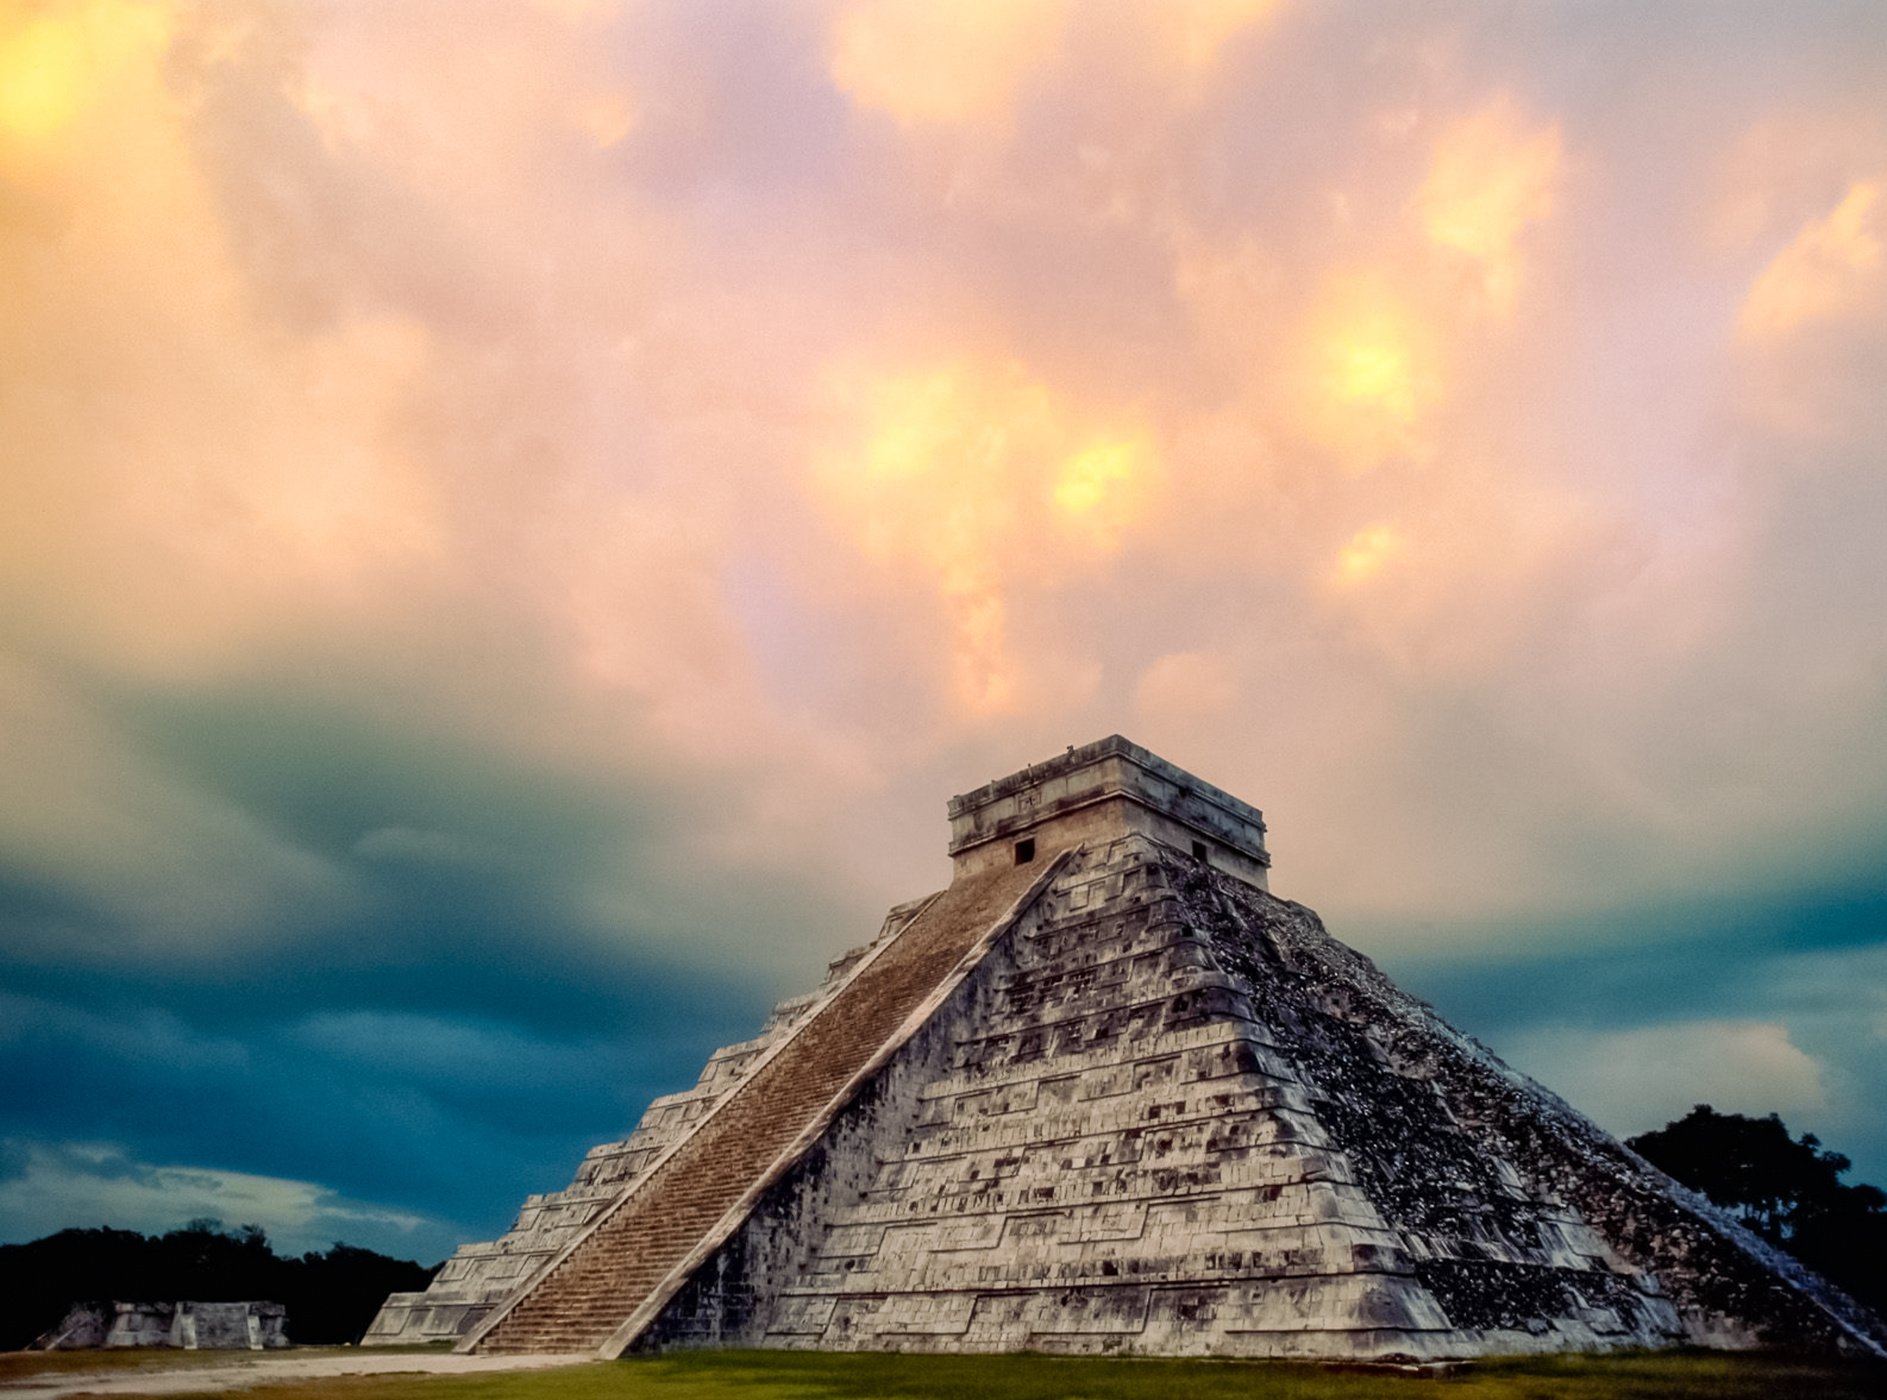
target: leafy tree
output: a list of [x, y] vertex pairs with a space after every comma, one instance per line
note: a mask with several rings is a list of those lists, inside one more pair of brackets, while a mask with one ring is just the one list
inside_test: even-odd
[[438, 1268], [423, 1269], [409, 1261], [396, 1260], [373, 1251], [337, 1242], [325, 1253], [308, 1252], [298, 1259], [282, 1261], [275, 1298], [287, 1307], [290, 1336], [300, 1342], [317, 1338], [354, 1341], [363, 1334], [387, 1296], [394, 1291], [423, 1291]]
[[1793, 1137], [1776, 1113], [1760, 1118], [1720, 1113], [1702, 1103], [1663, 1128], [1628, 1140], [1627, 1145], [1677, 1180], [1738, 1215], [1748, 1226], [1878, 1311], [1887, 1310], [1887, 1194], [1872, 1185], [1843, 1183], [1852, 1162], [1844, 1155], [1823, 1149], [1815, 1134]]

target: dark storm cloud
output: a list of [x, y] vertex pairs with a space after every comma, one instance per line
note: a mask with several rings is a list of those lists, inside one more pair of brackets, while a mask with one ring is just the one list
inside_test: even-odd
[[[818, 896], [751, 872], [688, 895], [698, 870], [659, 868], [676, 857], [662, 830], [715, 826], [713, 792], [553, 781], [434, 733], [279, 691], [189, 697], [119, 694], [109, 702], [142, 753], [194, 790], [211, 792], [278, 839], [349, 873], [346, 898], [209, 938], [154, 937], [87, 902], [82, 882], [55, 890], [20, 879], [0, 881], [0, 1137], [41, 1143], [110, 1144], [118, 1174], [210, 1162], [220, 1171], [322, 1185], [336, 1210], [365, 1204], [369, 1217], [316, 1216], [361, 1242], [437, 1255], [462, 1235], [496, 1232], [525, 1193], [560, 1186], [588, 1145], [630, 1128], [651, 1096], [686, 1087], [713, 1046], [754, 1034], [786, 966], [797, 983], [813, 979], [836, 931], [859, 942], [871, 932]], [[607, 926], [581, 904], [600, 873], [647, 891], [647, 912]], [[91, 1157], [18, 1157], [12, 1180], [31, 1170], [45, 1180]], [[10, 1236], [44, 1223], [14, 1211], [0, 1226]], [[705, 947], [748, 946], [744, 960], [702, 953]], [[67, 957], [47, 956], [48, 929], [57, 929]], [[77, 1182], [73, 1199], [119, 1200]], [[403, 1228], [372, 1216], [374, 1209], [421, 1222]], [[0, 1182], [0, 1217], [13, 1204]]]
[[[1422, 955], [1413, 940], [1398, 938], [1381, 959], [1386, 970], [1452, 1020], [1591, 1112], [1605, 1112], [1620, 1134], [1651, 1129], [1708, 1092], [1675, 1073], [1671, 1062], [1633, 1051], [1709, 1045], [1735, 1027], [1773, 1029], [1773, 1048], [1790, 1045], [1802, 1057], [1777, 1084], [1762, 1082], [1762, 1067], [1753, 1067], [1748, 1099], [1728, 1106], [1747, 1113], [1781, 1110], [1796, 1132], [1811, 1131], [1855, 1161], [1857, 1180], [1887, 1180], [1887, 1107], [1879, 1096], [1879, 1041], [1887, 1019], [1887, 888], [1875, 877], [1747, 896], [1714, 896], [1488, 930], [1472, 954]], [[1584, 1045], [1616, 1047], [1596, 1088]], [[1787, 1082], [1796, 1071], [1808, 1072], [1817, 1083]], [[1776, 1102], [1777, 1093], [1792, 1093], [1799, 1102]]]

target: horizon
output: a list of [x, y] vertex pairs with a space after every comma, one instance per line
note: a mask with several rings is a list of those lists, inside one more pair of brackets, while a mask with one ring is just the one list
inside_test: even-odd
[[197, 1216], [258, 1225], [292, 1253], [345, 1241], [425, 1263], [505, 1230], [525, 1194], [562, 1188], [581, 1159], [876, 929], [885, 909], [947, 882], [945, 798], [1115, 732], [1265, 812], [1277, 895], [1302, 902], [1410, 992], [1622, 1139], [1704, 1104], [1783, 1119], [1887, 1185], [1887, 418], [1878, 389], [1887, 333], [1887, 8], [1317, 5], [1268, 0], [725, 3], [613, 0], [282, 6], [50, 0], [0, 8], [0, 254], [13, 274], [0, 388], [0, 1242], [103, 1224], [157, 1234]]

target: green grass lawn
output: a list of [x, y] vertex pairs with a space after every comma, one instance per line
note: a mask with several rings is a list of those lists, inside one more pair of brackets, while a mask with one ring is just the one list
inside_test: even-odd
[[1028, 1355], [978, 1357], [827, 1353], [702, 1352], [550, 1370], [456, 1377], [399, 1375], [286, 1383], [248, 1392], [259, 1400], [1124, 1400], [1427, 1400], [1596, 1400], [1600, 1397], [1707, 1397], [1711, 1400], [1875, 1400], [1887, 1397], [1887, 1368], [1712, 1353], [1665, 1353], [1489, 1361], [1427, 1376], [1285, 1363], [1069, 1358]]

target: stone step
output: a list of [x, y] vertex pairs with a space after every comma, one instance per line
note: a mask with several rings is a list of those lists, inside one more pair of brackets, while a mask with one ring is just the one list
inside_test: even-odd
[[495, 1353], [594, 1350], [602, 1346], [690, 1255], [897, 1031], [993, 925], [1045, 873], [1046, 865], [1024, 865], [958, 881], [937, 898], [842, 990], [800, 1027], [772, 1059], [755, 1067], [688, 1139], [600, 1218], [586, 1237], [503, 1315], [478, 1342], [475, 1349]]

